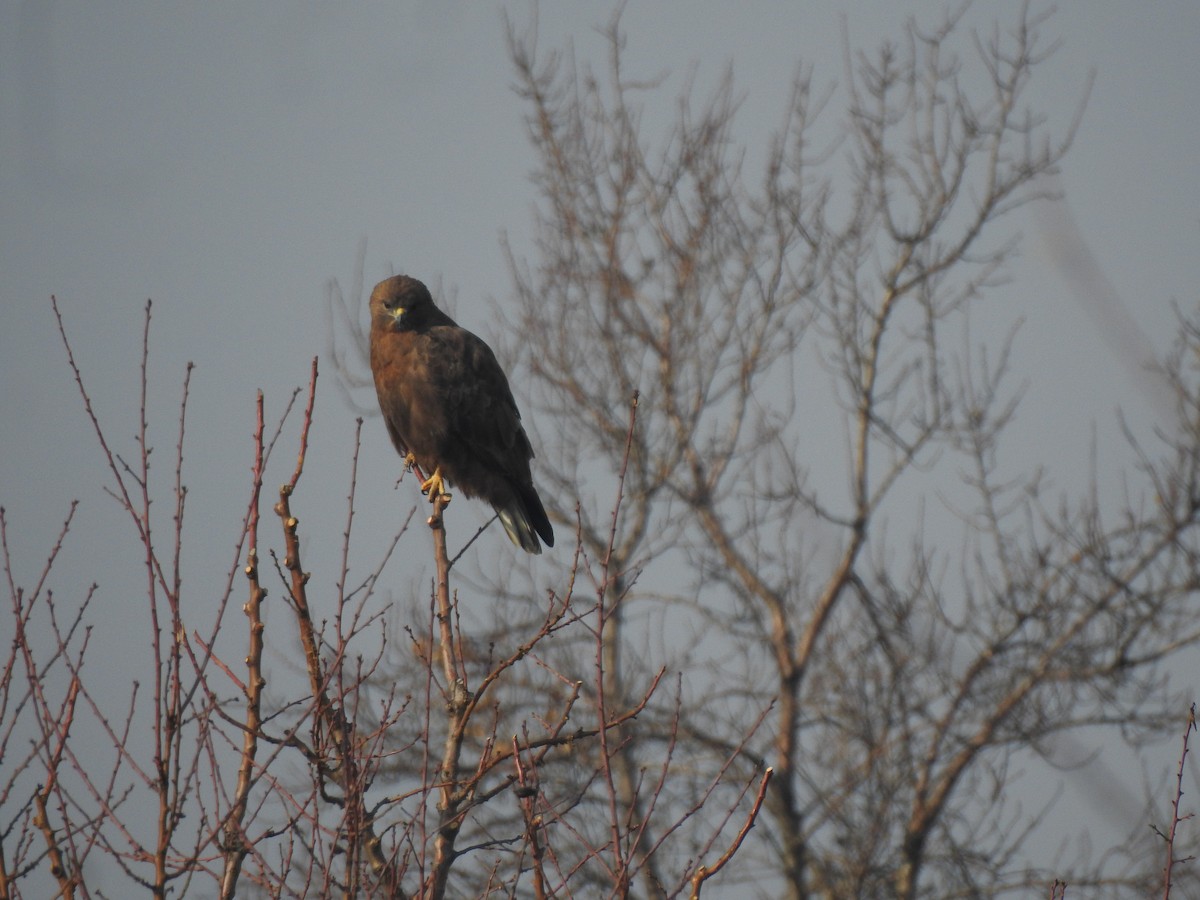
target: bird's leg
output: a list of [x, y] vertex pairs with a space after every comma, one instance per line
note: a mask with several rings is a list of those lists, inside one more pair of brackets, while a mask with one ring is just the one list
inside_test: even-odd
[[402, 465], [402, 475], [396, 482], [394, 487], [398, 488], [403, 479], [403, 475], [409, 472], [415, 472], [418, 477], [423, 479], [424, 477], [417, 463], [415, 455], [410, 452], [406, 452]]
[[443, 505], [447, 505], [450, 502], [451, 496], [445, 489], [445, 483], [440, 471], [440, 467], [437, 467], [431, 476], [421, 483], [421, 492], [427, 494], [431, 503], [436, 501], [439, 497], [443, 499]]

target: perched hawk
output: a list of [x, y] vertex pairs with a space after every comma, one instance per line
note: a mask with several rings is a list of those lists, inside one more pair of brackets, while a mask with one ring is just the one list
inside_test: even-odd
[[446, 491], [443, 482], [448, 482], [468, 497], [479, 497], [493, 506], [511, 540], [529, 553], [541, 553], [539, 538], [548, 546], [554, 546], [553, 531], [531, 478], [530, 463], [533, 453], [504, 372], [487, 344], [436, 307], [424, 283], [400, 274], [378, 283], [371, 295], [370, 363], [384, 420], [396, 449], [429, 476], [421, 486], [432, 500]]

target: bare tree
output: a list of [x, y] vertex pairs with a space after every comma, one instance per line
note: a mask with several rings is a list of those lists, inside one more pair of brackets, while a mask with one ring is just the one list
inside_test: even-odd
[[[1170, 667], [1200, 642], [1196, 605], [1200, 487], [1200, 316], [1181, 314], [1179, 342], [1154, 376], [1175, 417], [1151, 437], [1125, 430], [1132, 457], [1120, 497], [1059, 495], [1010, 460], [1013, 415], [1021, 397], [1008, 372], [1012, 340], [976, 342], [968, 319], [1002, 277], [1017, 241], [1012, 212], [1050, 195], [1075, 123], [1056, 137], [1025, 99], [1045, 52], [1041, 20], [1023, 10], [1008, 33], [968, 34], [960, 14], [848, 62], [841, 91], [818, 92], [801, 72], [760, 170], [738, 135], [732, 74], [699, 103], [687, 91], [661, 136], [642, 112], [665, 82], [631, 80], [623, 70], [620, 20], [610, 23], [608, 64], [600, 75], [565, 54], [538, 55], [534, 35], [509, 28], [510, 46], [537, 160], [537, 236], [529, 255], [509, 247], [517, 304], [512, 355], [541, 431], [538, 476], [556, 519], [577, 541], [527, 586], [481, 562], [474, 536], [451, 549], [442, 505], [406, 520], [367, 569], [350, 563], [359, 532], [356, 438], [343, 516], [306, 507], [308, 435], [319, 426], [316, 362], [272, 429], [259, 395], [244, 518], [215, 605], [192, 604], [184, 574], [188, 366], [165, 499], [151, 476], [147, 306], [136, 439], [121, 449], [95, 411], [61, 317], [59, 331], [112, 496], [136, 538], [134, 565], [145, 581], [139, 677], [126, 696], [109, 691], [89, 642], [98, 586], [62, 590], [75, 507], [31, 583], [23, 582], [0, 507], [0, 542], [9, 597], [0, 683], [0, 898], [128, 893], [282, 897], [699, 896], [709, 885], [772, 897], [1060, 896], [1177, 895], [1198, 884], [1185, 788], [1190, 718], [1171, 791], [1120, 854], [1067, 858], [1051, 873], [1023, 862], [1046, 808], [1013, 801], [1023, 764], [1055, 758], [1055, 742], [1083, 733], [1137, 739], [1178, 733], [1184, 703]], [[353, 389], [361, 278], [348, 299], [331, 289], [330, 306], [350, 328], [350, 352], [333, 354], [343, 385]], [[398, 567], [418, 558], [430, 574], [428, 591], [392, 590]], [[305, 568], [315, 544], [341, 558], [330, 587]], [[844, 453], [817, 452], [814, 434], [842, 436]], [[839, 100], [845, 115], [821, 131]]]
[[[644, 104], [661, 87], [626, 75], [619, 18], [608, 27], [609, 63], [599, 74], [566, 53], [538, 54], [535, 35], [510, 27], [510, 46], [537, 160], [536, 238], [530, 255], [509, 248], [518, 305], [511, 356], [526, 369], [529, 400], [561, 439], [544, 438], [539, 477], [554, 498], [582, 497], [580, 533], [584, 548], [603, 548], [609, 531], [588, 498], [614, 479], [624, 397], [639, 393], [639, 422], [625, 473], [618, 569], [641, 568], [637, 590], [614, 584], [607, 634], [607, 696], [619, 698], [642, 665], [680, 671], [688, 688], [672, 722], [693, 753], [727, 754], [765, 713], [768, 724], [737, 754], [743, 763], [777, 770], [766, 801], [771, 825], [753, 835], [764, 896], [976, 896], [1051, 884], [1052, 874], [1027, 871], [1020, 858], [1043, 813], [1006, 802], [1019, 760], [1049, 756], [1055, 737], [1091, 727], [1117, 735], [1163, 735], [1186, 706], [1178, 691], [1164, 691], [1170, 661], [1196, 644], [1198, 385], [1185, 360], [1197, 344], [1191, 319], [1165, 369], [1178, 416], [1151, 442], [1127, 435], [1136, 457], [1123, 507], [1113, 511], [1096, 488], [1082, 497], [1050, 497], [1039, 475], [1006, 466], [1006, 434], [1020, 394], [1009, 378], [1009, 342], [973, 342], [968, 315], [1002, 278], [1017, 242], [1010, 214], [1029, 203], [1053, 199], [1048, 183], [1071, 144], [1076, 123], [1064, 122], [1057, 137], [1029, 101], [1031, 80], [1051, 49], [1039, 36], [1045, 20], [1024, 9], [1009, 30], [970, 34], [955, 13], [929, 31], [914, 23], [872, 55], [849, 52], [841, 93], [815, 94], [808, 73], [795, 78], [785, 120], [755, 176], [735, 135], [736, 94], [728, 75], [702, 103], [686, 92], [662, 133], [648, 123]], [[1093, 859], [1063, 861], [1066, 881], [1112, 891], [1153, 883], [1148, 853], [1126, 871]], [[640, 815], [637, 778], [669, 742], [665, 730], [656, 742], [630, 742], [616, 761], [615, 795], [633, 819]], [[815, 433], [844, 435], [845, 452], [834, 459], [813, 457]], [[835, 98], [845, 101], [836, 136], [819, 143], [818, 110], [827, 116]], [[927, 532], [926, 516], [953, 514], [957, 547]], [[681, 640], [647, 638], [649, 621]], [[574, 511], [564, 502], [553, 514], [568, 522]]]
[[[526, 597], [529, 614], [486, 649], [463, 626], [454, 568], [474, 541], [450, 558], [441, 499], [432, 512], [426, 554], [436, 575], [429, 593], [388, 607], [380, 582], [398, 544], [417, 538], [406, 521], [372, 570], [353, 575], [349, 561], [356, 526], [357, 439], [344, 521], [318, 516], [310, 532], [342, 542], [335, 591], [313, 589], [299, 515], [309, 436], [316, 423], [317, 364], [314, 359], [291, 467], [271, 508], [280, 530], [272, 541], [261, 508], [274, 450], [301, 391], [293, 393], [272, 436], [261, 391], [255, 405], [252, 475], [234, 562], [216, 606], [188, 603], [180, 562], [185, 542], [184, 450], [192, 366], [186, 368], [173, 466], [169, 525], [160, 538], [148, 422], [150, 305], [143, 330], [139, 426], [132, 454], [122, 454], [96, 413], [56, 301], [52, 301], [68, 361], [110, 478], [108, 491], [132, 524], [146, 583], [146, 646], [130, 641], [138, 679], [123, 697], [89, 649], [95, 584], [79, 598], [53, 590], [74, 518], [74, 505], [34, 585], [21, 585], [10, 550], [7, 518], [0, 507], [0, 545], [9, 592], [10, 640], [0, 679], [0, 899], [33, 896], [91, 897], [142, 889], [155, 895], [413, 897], [572, 894], [587, 884], [622, 897], [643, 868], [670, 873], [669, 894], [698, 896], [704, 882], [729, 864], [760, 813], [770, 772], [713, 795], [734, 776], [727, 765], [714, 768], [710, 788], [667, 822], [654, 846], [644, 846], [646, 823], [626, 821], [615, 806], [582, 801], [589, 787], [611, 782], [619, 741], [636, 739], [638, 717], [659, 688], [663, 673], [644, 682], [641, 697], [625, 707], [598, 691], [582, 700], [582, 683], [604, 684], [605, 599], [617, 578], [610, 553], [596, 560], [578, 548], [540, 598]], [[557, 668], [544, 660], [540, 646], [577, 633], [596, 650]], [[675, 780], [669, 752], [657, 777], [646, 782], [647, 812]], [[675, 830], [706, 847], [700, 858], [670, 851]], [[230, 604], [240, 583], [246, 584], [243, 632]], [[271, 656], [296, 660], [294, 667], [267, 665]]]

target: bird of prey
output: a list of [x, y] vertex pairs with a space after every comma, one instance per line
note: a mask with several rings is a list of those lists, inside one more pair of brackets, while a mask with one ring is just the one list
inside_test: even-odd
[[445, 494], [447, 482], [468, 497], [479, 497], [492, 505], [512, 542], [529, 553], [541, 553], [540, 540], [553, 547], [554, 533], [532, 480], [530, 465], [533, 452], [505, 375], [490, 347], [480, 338], [461, 327], [435, 305], [425, 284], [413, 278], [400, 274], [378, 283], [371, 294], [370, 363], [384, 420], [393, 443], [408, 465], [415, 465], [420, 474], [430, 473], [420, 487], [432, 501]]

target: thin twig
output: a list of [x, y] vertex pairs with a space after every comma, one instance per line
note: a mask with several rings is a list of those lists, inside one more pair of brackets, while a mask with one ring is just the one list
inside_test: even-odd
[[34, 795], [36, 813], [33, 823], [42, 831], [51, 865], [51, 873], [59, 885], [60, 897], [64, 900], [72, 900], [81, 873], [69, 871], [65, 861], [56, 835], [48, 817], [47, 800], [54, 791], [63, 754], [67, 744], [80, 686], [79, 678], [73, 678], [65, 701], [60, 724], [56, 728], [56, 743], [47, 766], [47, 781]]
[[512, 753], [517, 785], [516, 792], [526, 828], [526, 839], [529, 845], [532, 858], [532, 872], [534, 883], [534, 893], [536, 900], [545, 900], [546, 894], [544, 867], [544, 854], [539, 832], [542, 826], [541, 817], [536, 814], [535, 805], [539, 792], [536, 780], [536, 767], [529, 768], [522, 764], [518, 738], [515, 734], [512, 739]]
[[716, 874], [732, 859], [753, 827], [764, 802], [768, 785], [773, 775], [774, 769], [769, 766], [765, 771], [752, 807], [742, 828], [731, 845], [719, 859], [711, 866], [701, 865], [693, 876], [691, 900], [699, 900], [703, 883]]
[[1194, 855], [1177, 859], [1174, 854], [1175, 842], [1180, 823], [1192, 818], [1194, 814], [1180, 815], [1180, 809], [1183, 793], [1183, 782], [1186, 758], [1189, 752], [1189, 740], [1192, 733], [1196, 731], [1196, 706], [1194, 702], [1190, 708], [1182, 740], [1182, 749], [1177, 772], [1177, 783], [1172, 805], [1172, 819], [1167, 834], [1163, 835], [1159, 832], [1166, 842], [1166, 859], [1163, 872], [1163, 899], [1168, 900], [1171, 892], [1173, 871], [1175, 864], [1194, 860]]
[[264, 624], [261, 617], [260, 607], [267, 594], [259, 579], [258, 543], [259, 503], [263, 481], [264, 445], [264, 398], [261, 389], [257, 394], [254, 442], [255, 454], [250, 512], [247, 530], [249, 543], [245, 572], [249, 585], [249, 595], [244, 609], [249, 625], [249, 649], [246, 657], [245, 714], [243, 742], [233, 803], [225, 824], [224, 842], [225, 862], [220, 889], [222, 900], [230, 900], [237, 895], [239, 874], [249, 848], [244, 831], [244, 823], [253, 784], [259, 732], [261, 728], [261, 701], [265, 680], [262, 670]]
[[381, 841], [374, 831], [373, 817], [362, 801], [362, 790], [358, 780], [359, 768], [354, 734], [343, 705], [333, 704], [328, 691], [329, 677], [321, 660], [317, 634], [307, 593], [309, 574], [303, 571], [300, 558], [299, 521], [291, 512], [290, 499], [302, 473], [308, 434], [312, 421], [317, 375], [317, 362], [314, 358], [307, 406], [302, 426], [301, 446], [292, 480], [280, 487], [280, 499], [274, 508], [283, 525], [285, 544], [284, 566], [290, 576], [289, 593], [297, 618], [309, 681], [317, 717], [327, 731], [335, 761], [326, 771], [333, 774], [347, 798], [354, 797], [356, 808], [347, 812], [355, 821], [372, 868], [385, 891], [392, 897], [405, 897], [401, 884], [402, 869], [384, 854]]

